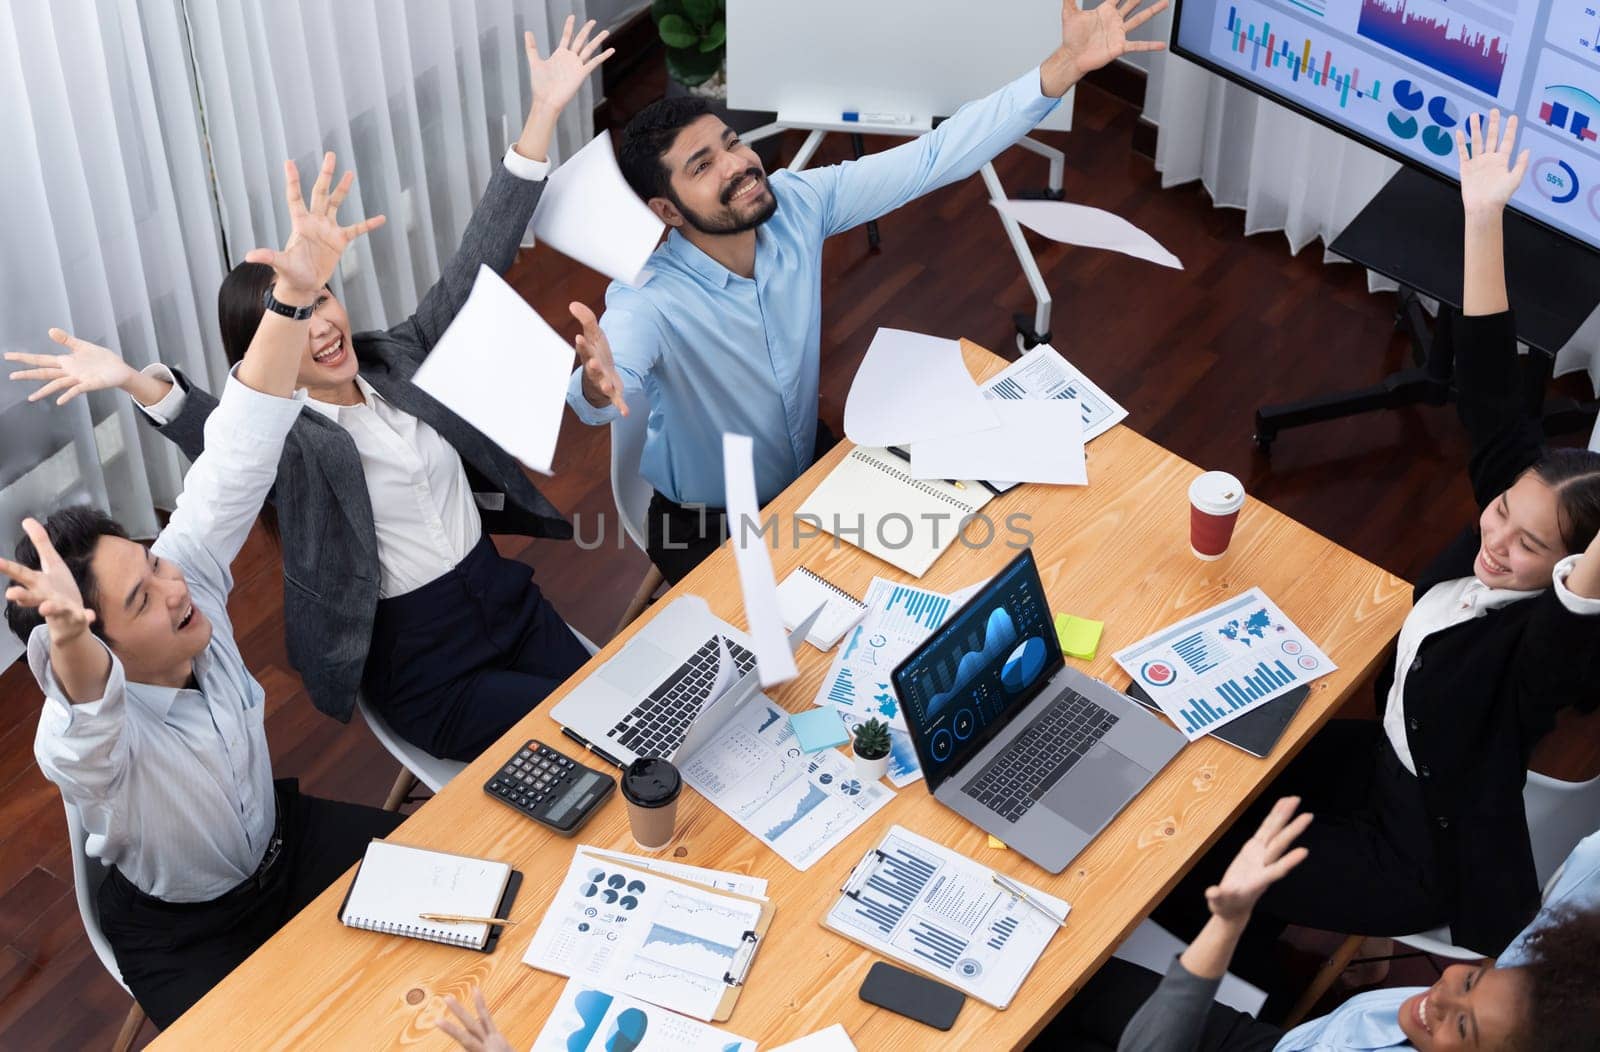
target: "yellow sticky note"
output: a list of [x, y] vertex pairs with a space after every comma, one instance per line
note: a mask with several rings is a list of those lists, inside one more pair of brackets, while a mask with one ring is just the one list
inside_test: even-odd
[[992, 835], [987, 835], [988, 845], [991, 849], [1002, 850], [1008, 850], [1007, 845]]
[[1085, 660], [1091, 660], [1095, 657], [1104, 626], [1103, 622], [1066, 614], [1056, 614], [1055, 625], [1062, 650], [1069, 656]]

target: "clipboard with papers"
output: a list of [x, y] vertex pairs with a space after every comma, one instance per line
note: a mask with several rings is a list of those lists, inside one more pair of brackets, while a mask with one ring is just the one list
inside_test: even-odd
[[775, 907], [766, 897], [739, 894], [687, 876], [634, 865], [624, 857], [581, 846], [522, 960], [534, 968], [614, 988], [632, 997], [706, 1021], [725, 1022], [731, 1015], [774, 917]]

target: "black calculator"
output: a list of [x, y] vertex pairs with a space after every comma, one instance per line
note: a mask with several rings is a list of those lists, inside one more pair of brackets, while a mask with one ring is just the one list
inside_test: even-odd
[[484, 785], [487, 793], [564, 836], [570, 836], [602, 805], [616, 787], [611, 775], [584, 766], [536, 740], [530, 740]]

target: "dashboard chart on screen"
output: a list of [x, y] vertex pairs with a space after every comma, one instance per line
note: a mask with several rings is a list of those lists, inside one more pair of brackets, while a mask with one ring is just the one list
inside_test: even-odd
[[1530, 216], [1592, 246], [1600, 243], [1600, 0], [1178, 0], [1174, 50], [1385, 151], [1454, 178], [1457, 166], [1454, 135], [1469, 115], [1497, 108], [1520, 116], [1520, 143], [1531, 151], [1530, 173], [1511, 204]]

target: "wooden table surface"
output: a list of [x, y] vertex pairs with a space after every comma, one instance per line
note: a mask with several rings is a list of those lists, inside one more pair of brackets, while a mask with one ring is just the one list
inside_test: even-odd
[[[1258, 760], [1208, 738], [1188, 746], [1061, 875], [1053, 877], [1014, 853], [988, 848], [985, 833], [936, 803], [919, 780], [804, 874], [796, 871], [696, 793], [683, 794], [676, 836], [664, 857], [766, 877], [777, 914], [726, 1029], [770, 1048], [840, 1021], [862, 1050], [1023, 1047], [1379, 661], [1410, 607], [1410, 585], [1251, 498], [1246, 501], [1230, 551], [1218, 562], [1201, 562], [1187, 548], [1187, 486], [1200, 469], [1120, 425], [1088, 447], [1089, 488], [1021, 486], [984, 509], [999, 528], [989, 547], [952, 546], [917, 584], [948, 592], [986, 578], [1014, 556], [1007, 517], [1022, 514], [1053, 609], [1106, 621], [1097, 659], [1074, 664], [1118, 687], [1127, 681], [1110, 654], [1158, 629], [1258, 585], [1341, 666], [1319, 681], [1272, 756]], [[521, 956], [569, 866], [574, 845], [486, 797], [481, 786], [522, 741], [532, 736], [574, 756], [579, 750], [547, 715], [553, 698], [531, 714], [392, 834], [397, 842], [509, 861], [526, 874], [508, 929], [492, 955], [349, 929], [335, 919], [349, 879], [340, 879], [159, 1038], [158, 1047], [325, 1048], [454, 1047], [433, 1025], [447, 993], [464, 1000], [478, 984], [513, 1049], [529, 1048], [567, 980], [524, 965]], [[1000, 1012], [970, 998], [947, 1036], [861, 1001], [856, 992], [876, 955], [819, 924], [850, 867], [896, 822], [1072, 903], [1069, 925], [1054, 938], [1009, 1009]], [[772, 558], [778, 580], [803, 564], [859, 596], [874, 575], [906, 580], [898, 570], [826, 535], [792, 545], [793, 512], [849, 447], [843, 442], [764, 510], [780, 517], [783, 536]], [[725, 546], [669, 594], [699, 593], [719, 617], [746, 627], [731, 551]], [[808, 710], [833, 655], [803, 647], [799, 678], [767, 693], [791, 712]], [[633, 853], [624, 806], [616, 793], [576, 840]], [[980, 346], [963, 342], [968, 368], [981, 380], [1005, 364]], [[665, 603], [663, 599], [598, 654], [572, 682], [608, 658]], [[385, 765], [371, 777], [386, 784], [394, 771]]]

